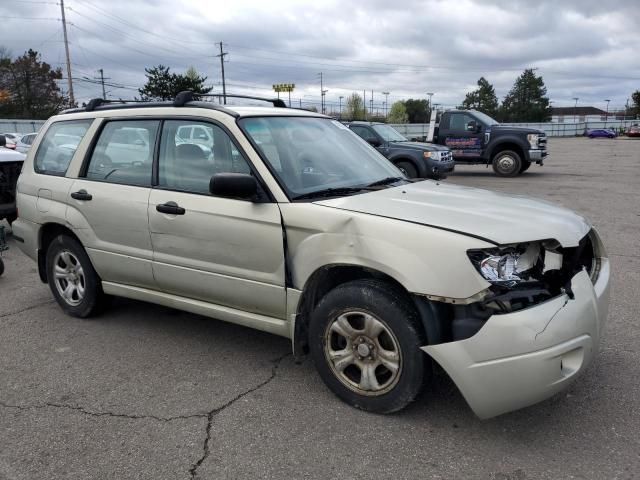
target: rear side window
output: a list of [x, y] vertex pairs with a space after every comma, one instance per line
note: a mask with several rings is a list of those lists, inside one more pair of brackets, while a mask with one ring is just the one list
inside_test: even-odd
[[90, 158], [86, 174], [87, 179], [112, 183], [124, 184], [140, 186], [151, 186], [154, 145], [159, 126], [159, 121], [153, 120], [125, 120], [121, 121], [111, 121], [104, 126]]
[[60, 176], [64, 176], [78, 145], [86, 133], [94, 119], [86, 119], [88, 120], [66, 121], [56, 122], [51, 125], [45, 134], [36, 154], [34, 162], [34, 169], [37, 173]]

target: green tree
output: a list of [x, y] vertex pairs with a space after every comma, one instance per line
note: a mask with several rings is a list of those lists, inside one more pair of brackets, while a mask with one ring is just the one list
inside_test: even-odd
[[363, 99], [359, 94], [353, 93], [347, 98], [343, 115], [345, 119], [352, 120], [366, 120], [366, 110]]
[[404, 102], [398, 101], [392, 104], [387, 120], [390, 123], [394, 123], [399, 124], [408, 123], [409, 119]]
[[428, 101], [425, 99], [407, 99], [404, 103], [409, 123], [428, 123], [429, 121], [430, 110]]
[[467, 109], [475, 109], [493, 117], [497, 116], [499, 107], [498, 100], [493, 86], [482, 76], [477, 82], [478, 88], [471, 92], [467, 93], [465, 99], [462, 104], [462, 108]]
[[190, 67], [185, 74], [176, 74], [170, 72], [170, 68], [163, 65], [159, 65], [151, 68], [145, 68], [145, 76], [148, 78], [143, 88], [138, 90], [143, 100], [172, 100], [180, 91], [190, 90], [196, 93], [204, 94], [209, 93], [212, 89], [203, 86], [208, 77], [201, 77], [193, 67]]
[[526, 69], [516, 80], [512, 88], [506, 96], [503, 102], [501, 110], [502, 114], [502, 120], [506, 122], [545, 122], [549, 120], [551, 116], [551, 109], [549, 105], [549, 99], [546, 95], [547, 91], [542, 76], [536, 76], [533, 69]]
[[62, 109], [70, 107], [68, 98], [63, 95], [57, 83], [62, 77], [62, 72], [60, 68], [54, 69], [47, 63], [42, 61], [39, 53], [31, 49], [13, 61], [7, 51], [3, 49], [0, 53], [0, 117], [32, 119], [45, 119], [57, 113]]
[[637, 90], [631, 94], [632, 105], [628, 114], [630, 116], [639, 116], [640, 114], [640, 90]]

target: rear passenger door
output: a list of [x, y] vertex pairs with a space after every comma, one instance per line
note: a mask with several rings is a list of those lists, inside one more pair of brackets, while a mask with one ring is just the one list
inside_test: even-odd
[[[212, 196], [209, 192], [210, 178], [217, 173], [253, 173], [249, 164], [226, 130], [217, 124], [192, 120], [164, 120], [158, 162], [158, 184], [151, 193], [148, 212], [154, 253], [153, 272], [159, 288], [169, 293], [281, 319], [285, 319], [285, 282], [283, 234], [278, 204], [267, 201], [257, 202]], [[188, 128], [201, 133], [187, 141], [182, 135]], [[173, 205], [176, 213], [167, 213], [166, 205]]]
[[104, 281], [144, 287], [155, 287], [152, 270], [152, 249], [147, 216], [148, 201], [151, 189], [154, 148], [159, 131], [160, 121], [144, 119], [132, 120], [105, 120], [93, 148], [88, 154], [79, 177], [72, 185], [68, 202], [67, 218], [84, 244], [96, 270]]

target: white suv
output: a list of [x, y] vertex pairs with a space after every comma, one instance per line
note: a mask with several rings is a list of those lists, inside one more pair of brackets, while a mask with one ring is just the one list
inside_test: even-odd
[[[446, 370], [477, 415], [485, 418], [533, 404], [565, 388], [593, 360], [608, 307], [609, 262], [599, 237], [587, 221], [571, 211], [540, 201], [429, 181], [410, 182], [376, 150], [339, 122], [313, 112], [273, 107], [224, 107], [194, 98], [186, 91], [173, 102], [142, 104], [102, 104], [98, 101], [49, 119], [31, 148], [18, 183], [18, 218], [12, 230], [23, 251], [34, 260], [60, 306], [70, 315], [86, 317], [98, 312], [106, 295], [117, 295], [174, 307], [291, 338], [296, 357], [309, 351], [326, 385], [347, 403], [371, 412], [398, 411], [416, 398], [431, 370], [431, 358]], [[200, 131], [198, 142], [184, 131]]]

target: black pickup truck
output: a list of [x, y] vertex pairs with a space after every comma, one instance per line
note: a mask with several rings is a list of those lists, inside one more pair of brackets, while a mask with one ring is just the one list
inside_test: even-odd
[[390, 126], [379, 122], [370, 122], [357, 121], [347, 124], [350, 129], [369, 143], [395, 165], [409, 178], [424, 178], [441, 179], [454, 170], [455, 162], [449, 148], [438, 145], [421, 142], [411, 142]]
[[545, 132], [535, 129], [502, 125], [486, 114], [473, 110], [450, 110], [442, 113], [434, 133], [433, 142], [450, 148], [457, 164], [475, 164], [492, 165], [495, 173], [500, 176], [507, 177], [514, 177], [526, 171], [532, 163], [542, 165], [547, 153], [547, 138]]

